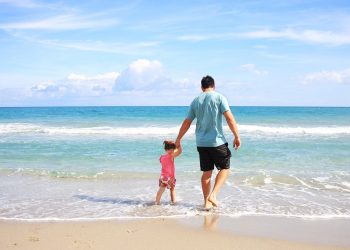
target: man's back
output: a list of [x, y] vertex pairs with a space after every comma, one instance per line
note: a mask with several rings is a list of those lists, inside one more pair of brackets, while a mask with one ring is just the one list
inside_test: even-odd
[[197, 118], [196, 127], [196, 140], [197, 146], [202, 147], [216, 147], [226, 143], [226, 140], [223, 133], [222, 118], [224, 112], [230, 110], [229, 106], [225, 97], [222, 95], [214, 91], [209, 91], [202, 93], [192, 101], [189, 112], [187, 116], [191, 121]]
[[[197, 149], [199, 154], [200, 168], [202, 172], [201, 183], [204, 202], [204, 209], [208, 210], [214, 206], [218, 205], [216, 197], [219, 191], [227, 178], [230, 165], [230, 161], [231, 153], [223, 133], [222, 118], [224, 116], [230, 129], [235, 136], [234, 143], [235, 150], [240, 147], [240, 139], [236, 123], [225, 97], [215, 91], [215, 81], [211, 76], [207, 75], [201, 79], [201, 89], [204, 92], [192, 101], [187, 117], [184, 120], [180, 128], [175, 144], [180, 147], [182, 138], [186, 133], [190, 127], [194, 119], [197, 118], [196, 129], [196, 135]], [[215, 166], [219, 171], [215, 179], [214, 187], [211, 192], [211, 176]]]

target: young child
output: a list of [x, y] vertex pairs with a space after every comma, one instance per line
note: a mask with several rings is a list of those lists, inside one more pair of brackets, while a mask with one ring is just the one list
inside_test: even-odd
[[175, 173], [175, 169], [174, 158], [175, 158], [181, 154], [182, 150], [181, 145], [178, 149], [173, 141], [164, 141], [163, 143], [166, 154], [162, 155], [160, 158], [160, 162], [162, 166], [161, 173], [161, 175], [159, 179], [159, 189], [156, 196], [155, 205], [159, 205], [161, 197], [166, 188], [170, 189], [171, 201], [173, 204], [176, 202], [175, 183], [176, 185]]

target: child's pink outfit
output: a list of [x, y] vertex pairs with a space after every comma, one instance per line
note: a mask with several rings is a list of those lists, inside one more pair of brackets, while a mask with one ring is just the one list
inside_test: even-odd
[[162, 166], [160, 179], [159, 180], [159, 186], [164, 187], [168, 187], [166, 188], [170, 189], [174, 188], [176, 183], [175, 174], [175, 166], [173, 158], [171, 154], [165, 154], [160, 157], [160, 162]]

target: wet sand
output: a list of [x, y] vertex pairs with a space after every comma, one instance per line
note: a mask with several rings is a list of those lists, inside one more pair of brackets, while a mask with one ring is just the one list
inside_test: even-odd
[[281, 218], [253, 217], [229, 218], [216, 215], [207, 215], [188, 218], [164, 219], [107, 220], [91, 221], [49, 221], [45, 222], [31, 221], [13, 221], [4, 220], [0, 221], [0, 249], [108, 249], [182, 249], [186, 250], [201, 249], [257, 249], [268, 250], [299, 249], [303, 250], [316, 249], [350, 249], [349, 229], [350, 225], [349, 220], [324, 220], [318, 221]]

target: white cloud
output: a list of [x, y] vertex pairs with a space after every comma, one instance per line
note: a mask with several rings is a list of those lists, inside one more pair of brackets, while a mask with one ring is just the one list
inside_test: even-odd
[[264, 45], [254, 45], [253, 48], [258, 49], [264, 50], [268, 48], [268, 46]]
[[87, 41], [85, 40], [77, 41], [55, 40], [41, 39], [15, 32], [11, 32], [11, 35], [30, 42], [40, 44], [45, 46], [57, 48], [70, 49], [84, 51], [90, 51], [107, 53], [120, 54], [134, 55], [147, 54], [151, 49], [160, 43], [156, 41], [147, 41], [132, 43], [118, 43], [99, 41]]
[[101, 17], [99, 13], [93, 15], [87, 16], [82, 16], [70, 14], [62, 15], [57, 16], [49, 18], [32, 21], [17, 22], [9, 23], [4, 23], [0, 24], [0, 28], [6, 30], [68, 30], [85, 29], [105, 27], [113, 26], [119, 22], [114, 18], [107, 18]]
[[45, 5], [29, 0], [0, 0], [0, 4], [7, 4], [22, 8], [35, 8], [42, 7]]
[[208, 40], [213, 39], [212, 37], [201, 35], [185, 35], [177, 37], [177, 40], [182, 41], [190, 41], [195, 42]]
[[268, 71], [264, 70], [257, 69], [256, 65], [254, 64], [244, 64], [240, 66], [240, 68], [247, 71], [252, 72], [257, 75], [261, 76], [268, 75]]
[[308, 30], [297, 31], [292, 29], [286, 29], [278, 31], [273, 31], [269, 29], [262, 29], [264, 30], [251, 31], [253, 32], [240, 33], [239, 36], [244, 38], [261, 39], [286, 39], [293, 40], [310, 43], [315, 43], [333, 45], [335, 46], [338, 45], [350, 44], [350, 34], [346, 33], [337, 33], [330, 31]]
[[88, 76], [81, 74], [71, 73], [66, 79], [55, 81], [50, 81], [36, 84], [30, 88], [29, 96], [40, 97], [51, 97], [59, 98], [65, 96], [93, 96], [104, 95], [113, 93], [113, 88], [115, 80], [119, 77], [119, 73], [115, 72], [108, 72], [110, 73], [101, 74], [94, 76]]
[[97, 41], [76, 41], [42, 40], [34, 40], [34, 41], [48, 46], [62, 48], [78, 50], [85, 51], [89, 51], [102, 52], [118, 54], [131, 54], [138, 55], [136, 54], [146, 53], [146, 49], [148, 49], [156, 46], [159, 43], [153, 41], [149, 42], [127, 43], [112, 43]]
[[91, 95], [110, 94], [113, 92], [113, 88], [115, 80], [119, 77], [120, 74], [116, 72], [107, 72], [109, 73], [100, 74], [93, 76], [88, 76], [81, 74], [79, 74], [71, 73], [67, 78], [72, 86], [78, 91], [85, 94], [86, 95]]
[[65, 90], [66, 88], [66, 86], [61, 84], [57, 84], [49, 82], [45, 83], [41, 83], [34, 85], [31, 89], [32, 91], [37, 92], [60, 92]]
[[306, 84], [315, 83], [329, 83], [346, 84], [350, 84], [350, 68], [340, 71], [324, 71], [312, 73], [305, 75], [302, 80], [302, 83]]
[[62, 97], [63, 96], [69, 94], [69, 92], [73, 91], [74, 90], [70, 88], [69, 84], [56, 83], [52, 82], [42, 82], [32, 86], [29, 93], [27, 93], [27, 96], [32, 97], [56, 98]]
[[177, 40], [182, 41], [198, 42], [202, 41], [213, 40], [221, 40], [234, 39], [238, 37], [239, 36], [235, 33], [230, 32], [228, 33], [213, 33], [204, 35], [200, 34], [183, 35], [181, 36], [176, 37]]
[[170, 93], [168, 92], [178, 93], [182, 91], [192, 93], [199, 89], [200, 84], [196, 81], [190, 80], [189, 78], [175, 79], [171, 78], [166, 72], [163, 66], [160, 61], [155, 60], [139, 59], [129, 64], [128, 68], [121, 72], [120, 76], [116, 80], [114, 88], [115, 92], [141, 91], [146, 92], [153, 92], [156, 94], [162, 93], [163, 94]]
[[350, 44], [350, 33], [344, 32], [325, 31], [319, 30], [302, 30], [286, 29], [280, 30], [263, 29], [259, 30], [240, 33], [236, 32], [236, 33], [231, 32], [225, 33], [212, 33], [208, 35], [195, 34], [178, 36], [176, 39], [181, 41], [185, 41], [196, 42], [210, 40], [222, 40], [242, 38], [249, 39], [282, 39], [291, 40], [313, 44], [323, 44], [327, 45], [336, 46]]
[[163, 65], [159, 61], [155, 60], [152, 61], [144, 59], [140, 59], [133, 62], [129, 65], [127, 69], [122, 72], [119, 78], [117, 78], [114, 90], [118, 91], [141, 90], [146, 90], [147, 88], [151, 88], [155, 86], [167, 85], [171, 83], [171, 79], [166, 76], [164, 70]]
[[97, 80], [101, 81], [116, 80], [119, 75], [119, 73], [115, 72], [108, 72], [110, 73], [100, 74], [99, 74], [95, 76], [87, 76], [83, 74], [78, 74], [72, 73], [66, 78], [71, 81], [93, 81]]

